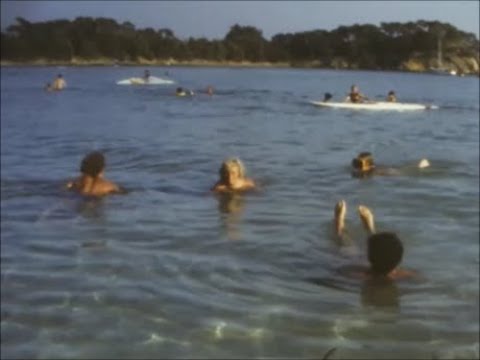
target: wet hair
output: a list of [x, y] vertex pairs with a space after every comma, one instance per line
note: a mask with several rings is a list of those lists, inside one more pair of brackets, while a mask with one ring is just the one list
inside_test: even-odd
[[105, 167], [105, 158], [103, 154], [97, 151], [95, 151], [86, 155], [83, 159], [81, 163], [80, 170], [82, 173], [93, 177], [97, 177]]
[[324, 100], [322, 101], [326, 102], [328, 101], [332, 98], [332, 94], [328, 92], [327, 91], [324, 95]]
[[245, 168], [242, 161], [238, 158], [229, 158], [223, 162], [219, 170], [219, 174], [220, 178], [222, 181], [226, 181], [228, 175], [233, 167], [236, 167], [238, 170], [240, 179], [245, 177]]
[[387, 232], [380, 232], [382, 233], [377, 233], [370, 236], [367, 241], [368, 253], [368, 261], [370, 262], [372, 273], [380, 275], [386, 275], [396, 268], [402, 259], [403, 253], [403, 244], [395, 233]]
[[[370, 152], [362, 152], [357, 155], [357, 157], [352, 160], [352, 167], [357, 170], [363, 171], [367, 171], [372, 169], [374, 167], [374, 163], [372, 155]], [[364, 164], [367, 165], [368, 169], [364, 169]]]
[[391, 95], [395, 95], [395, 92], [392, 90], [388, 92], [389, 97]]
[[176, 90], [177, 93], [183, 92], [183, 88], [182, 87], [178, 87]]
[[372, 154], [369, 152], [362, 152], [358, 154], [357, 157], [359, 158], [363, 158], [372, 157]]

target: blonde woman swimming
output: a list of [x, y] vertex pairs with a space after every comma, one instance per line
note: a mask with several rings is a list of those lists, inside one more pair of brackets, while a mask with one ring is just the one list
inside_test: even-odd
[[223, 162], [219, 170], [219, 176], [220, 178], [211, 190], [217, 192], [222, 192], [243, 191], [255, 188], [256, 187], [255, 182], [251, 179], [247, 178], [245, 174], [245, 168], [241, 160], [237, 158], [229, 158]]

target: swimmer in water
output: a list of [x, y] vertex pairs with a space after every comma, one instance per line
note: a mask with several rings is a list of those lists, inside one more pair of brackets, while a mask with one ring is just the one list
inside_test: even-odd
[[47, 83], [44, 88], [44, 91], [50, 92], [54, 90], [51, 84], [52, 83]]
[[245, 168], [241, 160], [237, 158], [230, 158], [223, 162], [219, 170], [219, 174], [220, 178], [217, 182], [211, 189], [212, 191], [219, 192], [228, 192], [243, 191], [247, 190], [254, 189], [256, 186], [255, 182], [245, 176]]
[[[382, 175], [386, 176], [391, 175], [400, 175], [400, 170], [398, 169], [383, 167], [379, 167], [375, 165], [372, 154], [369, 152], [361, 152], [353, 159], [351, 163], [352, 169], [352, 176], [361, 178], [366, 177], [373, 175]], [[428, 160], [424, 158], [420, 160], [416, 167], [421, 169], [431, 166]]]
[[187, 96], [192, 96], [194, 95], [193, 91], [192, 91], [185, 89], [181, 88], [183, 87], [178, 87], [176, 90], [176, 96], [182, 97]]
[[[367, 254], [369, 267], [359, 273], [351, 275], [358, 275], [365, 278], [374, 277], [386, 277], [393, 280], [414, 277], [416, 273], [409, 270], [402, 269], [398, 267], [403, 257], [403, 244], [396, 234], [392, 232], [376, 232], [373, 213], [368, 207], [361, 205], [357, 209], [364, 228], [368, 234], [367, 243]], [[341, 243], [348, 241], [345, 226], [345, 218], [347, 210], [346, 202], [342, 200], [335, 205], [334, 216], [335, 232]]]
[[66, 188], [70, 190], [74, 190], [83, 195], [98, 196], [102, 196], [115, 193], [125, 193], [125, 190], [114, 183], [104, 178], [105, 160], [103, 154], [97, 151], [94, 151], [85, 156], [82, 161], [80, 167], [81, 175], [76, 179], [67, 183]]
[[59, 91], [64, 89], [66, 86], [67, 85], [65, 80], [62, 75], [63, 74], [58, 74], [57, 78], [54, 80], [53, 85], [53, 90]]

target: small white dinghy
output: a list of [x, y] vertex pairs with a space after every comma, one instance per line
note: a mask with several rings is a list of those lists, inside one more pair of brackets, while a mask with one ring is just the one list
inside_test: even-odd
[[362, 103], [340, 102], [311, 101], [310, 103], [317, 106], [335, 108], [357, 110], [393, 110], [397, 111], [412, 110], [421, 110], [438, 109], [438, 106], [412, 103], [386, 102], [366, 102]]

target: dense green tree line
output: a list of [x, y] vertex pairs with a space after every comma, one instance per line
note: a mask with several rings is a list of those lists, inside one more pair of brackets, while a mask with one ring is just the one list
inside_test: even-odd
[[136, 61], [140, 58], [151, 60], [166, 60], [172, 58], [179, 61], [200, 60], [216, 61], [287, 62], [292, 64], [315, 63], [324, 67], [336, 67], [339, 60], [347, 67], [356, 67], [366, 69], [397, 69], [405, 61], [413, 57], [422, 58], [436, 58], [438, 41], [441, 38], [443, 53], [478, 58], [479, 50], [479, 42], [474, 34], [461, 31], [449, 24], [435, 21], [422, 21], [403, 23], [383, 23], [379, 26], [365, 25], [341, 26], [331, 31], [320, 30], [292, 33], [276, 34], [270, 41], [264, 38], [261, 30], [251, 26], [233, 25], [223, 39], [211, 40], [200, 38], [178, 39], [170, 29], [137, 29], [130, 22], [118, 23], [114, 19], [102, 18], [79, 17], [72, 21], [60, 20], [33, 23], [21, 18], [1, 33], [1, 59], [13, 61], [29, 61], [42, 58], [52, 60], [69, 61], [74, 58], [89, 59], [106, 58], [119, 61]]

